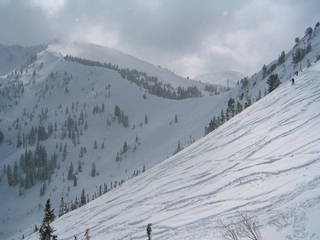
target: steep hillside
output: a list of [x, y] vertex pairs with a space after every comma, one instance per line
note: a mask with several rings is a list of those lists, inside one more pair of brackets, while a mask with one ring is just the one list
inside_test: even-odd
[[314, 28], [309, 27], [306, 31], [304, 36], [301, 39], [297, 37], [295, 40], [295, 44], [289, 52], [285, 53], [286, 52], [279, 53], [279, 58], [268, 64], [263, 66], [261, 70], [250, 77], [246, 77], [240, 80], [236, 87], [227, 93], [229, 96], [225, 101], [224, 105], [220, 105], [222, 111], [218, 114], [214, 114], [214, 116], [211, 120], [206, 129], [207, 133], [213, 130], [218, 126], [222, 124], [227, 120], [239, 113], [245, 108], [249, 106], [253, 103], [259, 100], [264, 96], [271, 92], [282, 83], [284, 83], [298, 76], [303, 69], [310, 67], [312, 63], [317, 62], [320, 58], [320, 25], [318, 22]]
[[[148, 170], [143, 174], [123, 184], [119, 189], [113, 190], [83, 207], [61, 217], [52, 224], [59, 239], [72, 239], [75, 235], [82, 240], [85, 229], [89, 228], [91, 239], [146, 239], [145, 225], [153, 223], [152, 236], [156, 239], [221, 239], [221, 228], [217, 220], [221, 219], [227, 224], [235, 220], [238, 211], [246, 212], [249, 216], [258, 218], [263, 239], [319, 239], [320, 233], [317, 224], [320, 212], [319, 198], [320, 188], [320, 155], [319, 150], [320, 142], [319, 135], [320, 113], [320, 65], [319, 63], [297, 76], [295, 86], [288, 82], [284, 83], [270, 94], [242, 112], [204, 138], [172, 157]], [[26, 239], [38, 239], [36, 233]]]
[[84, 189], [87, 201], [108, 190], [116, 187], [123, 182], [171, 156], [176, 152], [203, 136], [203, 128], [221, 101], [217, 96], [185, 99], [177, 101], [151, 95], [148, 91], [125, 79], [116, 71], [100, 67], [89, 66], [65, 60], [61, 54], [49, 50], [45, 50], [37, 55], [37, 59], [21, 71], [13, 71], [1, 77], [0, 98], [0, 110], [1, 132], [4, 137], [0, 143], [1, 165], [1, 176], [0, 191], [4, 201], [0, 209], [1, 224], [0, 229], [1, 238], [5, 238], [20, 229], [40, 223], [43, 204], [48, 197], [52, 198], [58, 213], [61, 197], [63, 197], [68, 211], [81, 205], [76, 203]]

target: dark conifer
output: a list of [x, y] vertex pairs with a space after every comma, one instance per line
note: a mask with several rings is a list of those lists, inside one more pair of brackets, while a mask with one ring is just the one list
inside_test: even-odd
[[50, 199], [48, 199], [45, 206], [44, 212], [44, 216], [41, 227], [40, 226], [39, 232], [40, 236], [40, 240], [49, 240], [56, 239], [56, 235], [53, 235], [54, 230], [50, 225], [51, 222], [55, 219], [54, 210], [55, 209], [51, 209]]

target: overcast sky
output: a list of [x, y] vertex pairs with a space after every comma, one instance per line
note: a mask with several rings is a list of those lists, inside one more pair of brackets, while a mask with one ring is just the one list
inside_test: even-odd
[[279, 55], [282, 50], [289, 50], [293, 45], [295, 36], [301, 37], [308, 26], [314, 27], [315, 23], [320, 20], [320, 0], [166, 0], [0, 0], [0, 43], [9, 44], [32, 45], [46, 42], [56, 38], [68, 40], [79, 40], [91, 42], [115, 48], [155, 64], [166, 67], [181, 75], [193, 77], [200, 74], [223, 70], [236, 70], [249, 75], [260, 69], [264, 63], [268, 63]]

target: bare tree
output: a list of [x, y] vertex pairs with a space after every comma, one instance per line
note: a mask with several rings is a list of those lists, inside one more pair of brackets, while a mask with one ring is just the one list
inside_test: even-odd
[[218, 223], [223, 229], [223, 238], [227, 240], [239, 240], [245, 238], [245, 239], [256, 240], [262, 240], [261, 235], [259, 229], [258, 221], [256, 217], [249, 217], [248, 214], [247, 214], [243, 212], [239, 212], [237, 221], [235, 223], [233, 222], [226, 224], [221, 220], [218, 221]]
[[248, 214], [247, 214], [243, 212], [239, 212], [240, 224], [239, 222], [240, 228], [240, 234], [243, 236], [248, 238], [252, 240], [257, 240], [261, 239], [261, 235], [260, 233], [257, 219], [254, 217], [249, 217]]
[[220, 219], [219, 221], [218, 219], [218, 224], [222, 226], [224, 231], [223, 234], [223, 238], [227, 240], [239, 240], [238, 233], [239, 232], [236, 224], [234, 223], [226, 224]]

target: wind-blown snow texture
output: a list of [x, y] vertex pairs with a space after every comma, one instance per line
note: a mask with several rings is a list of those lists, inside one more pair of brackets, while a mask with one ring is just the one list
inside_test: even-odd
[[[59, 239], [72, 239], [75, 234], [81, 239], [86, 228], [90, 228], [91, 239], [146, 239], [145, 228], [148, 223], [153, 223], [153, 239], [212, 239], [219, 236], [217, 220], [221, 218], [227, 221], [239, 211], [247, 211], [250, 216], [257, 216], [262, 226], [262, 234], [265, 239], [320, 239], [320, 231], [317, 227], [320, 211], [320, 128], [320, 64], [316, 64], [296, 78], [296, 84], [292, 86], [289, 82], [283, 83], [279, 88], [226, 123], [213, 132], [176, 155], [153, 167], [143, 174], [127, 182], [120, 188], [112, 191], [87, 205], [56, 220], [53, 224]], [[271, 222], [283, 222], [279, 231]], [[38, 235], [34, 234], [26, 239], [37, 239]]]

